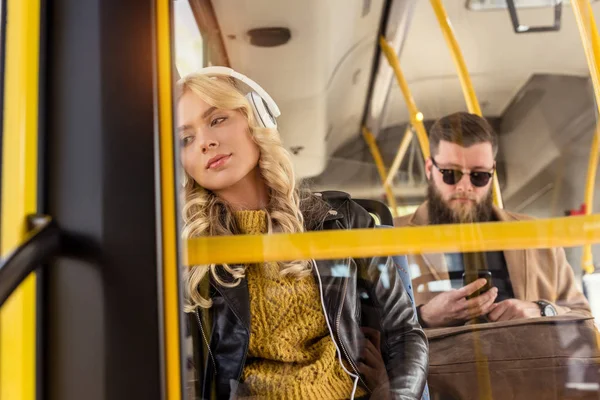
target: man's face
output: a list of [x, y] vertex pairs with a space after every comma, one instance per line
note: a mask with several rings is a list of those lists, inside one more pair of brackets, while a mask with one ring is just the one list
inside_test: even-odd
[[429, 181], [428, 196], [431, 223], [450, 223], [481, 222], [490, 221], [492, 213], [492, 179], [486, 180], [495, 167], [493, 151], [491, 143], [481, 143], [466, 147], [446, 141], [441, 141], [436, 154], [426, 161], [426, 173]]

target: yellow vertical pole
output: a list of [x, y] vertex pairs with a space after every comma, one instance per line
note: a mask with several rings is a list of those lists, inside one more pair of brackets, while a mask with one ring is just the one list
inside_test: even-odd
[[[598, 111], [600, 116], [600, 38], [592, 9], [589, 1], [577, 0], [572, 0], [571, 4], [574, 12], [592, 81], [597, 106], [599, 107]], [[596, 174], [597, 173], [599, 145], [600, 141], [600, 125], [597, 125], [592, 142], [590, 153], [586, 183], [585, 193], [586, 215], [591, 215], [593, 211], [594, 194]], [[594, 269], [591, 245], [587, 245], [583, 247], [582, 268], [585, 273], [593, 273]]]
[[[461, 50], [444, 7], [441, 0], [430, 0], [440, 27], [449, 49], [456, 68], [463, 93], [467, 106], [469, 112], [483, 117], [481, 109]], [[478, 367], [479, 399], [492, 399], [491, 382], [487, 359], [483, 353], [478, 335], [474, 336], [474, 351], [479, 362]], [[495, 205], [501, 208], [503, 207], [503, 202], [496, 172], [494, 170], [494, 176], [492, 182], [493, 197]]]
[[470, 112], [481, 116], [482, 114], [466, 64], [459, 45], [444, 7], [441, 0], [430, 0], [437, 18], [444, 37], [446, 41], [456, 67], [468, 110]]
[[363, 132], [363, 136], [370, 150], [377, 168], [379, 176], [382, 181], [389, 207], [392, 209], [392, 215], [397, 218], [397, 204], [392, 189], [390, 185], [386, 183], [387, 172], [374, 136], [366, 127], [363, 127], [362, 132]]
[[[469, 112], [483, 117], [479, 103], [477, 99], [471, 79], [461, 50], [444, 7], [441, 0], [430, 0], [439, 24], [456, 67], [462, 90]], [[494, 201], [497, 206], [502, 208], [503, 204], [497, 175], [494, 171], [493, 190]]]
[[399, 169], [402, 162], [410, 144], [414, 136], [410, 124], [406, 127], [405, 133], [399, 146], [396, 155], [385, 180], [384, 185], [391, 185], [393, 178]]
[[173, 127], [172, 96], [171, 16], [170, 9], [171, 0], [157, 0], [157, 39], [158, 115], [158, 130], [160, 149], [160, 193], [161, 215], [162, 251], [163, 291], [163, 325], [164, 350], [163, 365], [166, 399], [171, 400], [182, 400], [181, 339], [180, 324], [179, 269], [177, 259], [177, 212], [176, 208], [174, 143], [175, 139]]
[[[384, 37], [380, 36], [379, 41], [380, 47], [388, 62], [393, 70], [409, 111], [410, 124], [415, 130], [418, 141], [424, 158], [427, 159], [430, 155], [428, 137], [423, 122], [423, 115], [418, 109], [410, 91], [408, 84], [401, 69], [397, 54]], [[384, 186], [389, 186], [392, 178], [400, 164], [401, 159], [397, 153], [394, 163], [397, 164], [396, 170], [391, 174], [383, 175]], [[408, 146], [408, 135], [409, 131], [408, 129], [399, 148], [398, 154], [402, 150], [403, 145]]]
[[583, 47], [591, 77], [598, 110], [600, 113], [600, 105], [598, 101], [600, 97], [600, 39], [592, 8], [588, 1], [580, 0], [572, 0], [571, 4], [575, 15]]
[[[585, 193], [586, 215], [591, 215], [593, 210], [594, 193], [596, 176], [599, 158], [600, 145], [599, 141], [600, 131], [600, 124], [597, 124], [592, 142], [592, 146], [590, 152], [586, 182]], [[582, 262], [582, 268], [585, 273], [593, 273], [595, 269], [593, 259], [592, 249], [591, 245], [586, 245], [583, 247]]]
[[[4, 116], [2, 134], [3, 145], [2, 186], [0, 252], [2, 258], [21, 244], [27, 231], [26, 216], [36, 212], [37, 202], [37, 168], [38, 98], [40, 23], [40, 0], [8, 0], [6, 20], [5, 60]], [[13, 293], [0, 310], [0, 400], [34, 400], [36, 388], [36, 280], [33, 273]]]
[[423, 122], [423, 115], [418, 109], [410, 91], [408, 84], [401, 69], [398, 57], [394, 50], [382, 35], [379, 40], [380, 46], [389, 63], [393, 70], [409, 111], [410, 121], [411, 124], [415, 129], [421, 150], [425, 159], [430, 157], [428, 137]]

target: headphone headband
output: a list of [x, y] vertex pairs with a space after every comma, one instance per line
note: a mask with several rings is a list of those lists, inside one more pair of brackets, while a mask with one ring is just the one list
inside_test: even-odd
[[221, 66], [211, 66], [200, 69], [198, 73], [205, 75], [223, 75], [232, 77], [244, 83], [259, 95], [266, 103], [270, 112], [275, 118], [280, 116], [281, 112], [275, 102], [269, 94], [257, 83], [243, 74], [237, 72], [230, 68]]

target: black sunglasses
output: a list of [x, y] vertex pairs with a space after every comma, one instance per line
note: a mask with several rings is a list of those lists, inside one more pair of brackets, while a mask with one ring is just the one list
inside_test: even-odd
[[449, 185], [455, 185], [462, 179], [463, 175], [469, 175], [471, 184], [476, 187], [483, 187], [487, 185], [492, 177], [494, 172], [489, 172], [473, 171], [469, 173], [464, 173], [460, 170], [448, 169], [444, 169], [439, 167], [433, 157], [431, 157], [432, 162], [435, 167], [439, 170], [443, 178], [443, 182]]

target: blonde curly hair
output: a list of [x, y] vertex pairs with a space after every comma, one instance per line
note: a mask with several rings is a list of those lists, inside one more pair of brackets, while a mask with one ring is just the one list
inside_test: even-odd
[[[269, 192], [269, 202], [266, 210], [268, 232], [298, 233], [304, 231], [304, 218], [300, 208], [300, 191], [297, 187], [292, 163], [289, 154], [282, 145], [278, 129], [259, 127], [251, 107], [244, 95], [235, 85], [235, 81], [230, 78], [195, 73], [185, 77], [177, 83], [178, 93], [177, 102], [185, 92], [193, 92], [209, 105], [221, 109], [238, 111], [246, 118], [251, 135], [260, 150], [258, 166]], [[200, 186], [191, 176], [185, 173], [182, 197], [183, 207], [183, 239], [210, 236], [230, 235], [239, 233], [231, 208], [213, 192]], [[211, 276], [217, 284], [228, 287], [236, 287], [244, 277], [246, 266], [236, 266], [211, 264], [190, 266], [184, 273], [185, 297], [184, 311], [192, 312], [198, 307], [209, 308], [212, 304], [208, 292], [207, 277]], [[303, 278], [311, 273], [311, 264], [305, 260], [280, 263], [281, 275]], [[221, 270], [226, 273], [227, 280], [223, 279]]]

